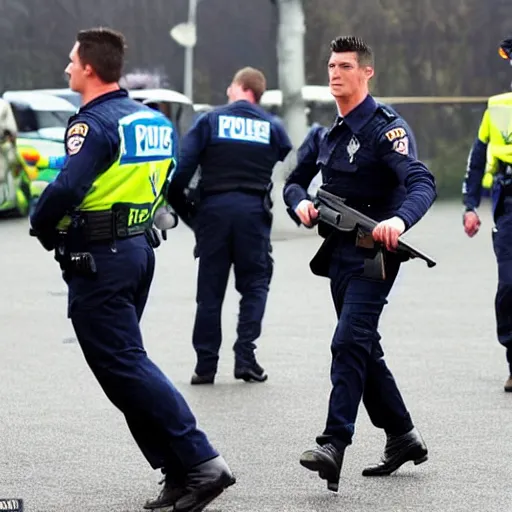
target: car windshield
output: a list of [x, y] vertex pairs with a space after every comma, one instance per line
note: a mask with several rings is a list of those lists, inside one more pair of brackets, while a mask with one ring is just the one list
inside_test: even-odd
[[50, 140], [63, 140], [69, 117], [75, 113], [70, 110], [57, 110], [53, 111], [47, 110], [34, 110], [28, 106], [13, 103], [12, 106], [18, 129], [19, 134], [26, 137], [47, 139]]
[[68, 123], [69, 117], [74, 113], [69, 111], [35, 111], [38, 123], [38, 129], [51, 128], [66, 128]]

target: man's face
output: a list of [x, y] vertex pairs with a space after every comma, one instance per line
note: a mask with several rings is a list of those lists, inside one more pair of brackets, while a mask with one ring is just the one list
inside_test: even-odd
[[69, 55], [70, 61], [65, 70], [65, 72], [69, 80], [69, 86], [74, 92], [82, 93], [87, 79], [90, 74], [90, 66], [83, 66], [78, 55], [78, 51], [79, 43], [77, 42], [74, 46]]
[[344, 98], [352, 96], [365, 88], [369, 80], [374, 74], [373, 68], [369, 66], [360, 66], [358, 60], [357, 52], [339, 52], [341, 53], [332, 52], [331, 56], [328, 63], [328, 71], [330, 92], [336, 98]]

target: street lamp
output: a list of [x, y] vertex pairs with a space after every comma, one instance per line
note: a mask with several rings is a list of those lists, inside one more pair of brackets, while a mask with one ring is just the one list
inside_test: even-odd
[[184, 94], [193, 102], [193, 54], [197, 39], [196, 15], [197, 5], [201, 0], [189, 0], [188, 9], [188, 18], [187, 22], [178, 24], [170, 30], [170, 36], [179, 44], [185, 48], [184, 71]]

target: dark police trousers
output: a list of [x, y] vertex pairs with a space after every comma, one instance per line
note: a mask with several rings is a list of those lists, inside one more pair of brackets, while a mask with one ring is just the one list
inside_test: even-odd
[[331, 347], [332, 356], [331, 375], [332, 389], [329, 401], [329, 408], [326, 427], [322, 438], [324, 442], [351, 444], [359, 404], [362, 399], [369, 416], [374, 426], [384, 429], [386, 433], [399, 435], [407, 432], [413, 427], [412, 422], [393, 376], [386, 365], [378, 331], [379, 319], [384, 306], [387, 302], [387, 297], [399, 270], [400, 264], [396, 257], [386, 252], [386, 279], [379, 281], [362, 276], [364, 257], [369, 255], [371, 250], [355, 247], [355, 237], [351, 234], [340, 237], [334, 248], [329, 268], [329, 277], [331, 281], [331, 291], [338, 319]]
[[492, 234], [494, 251], [497, 259], [498, 269], [498, 283], [497, 292], [495, 298], [495, 310], [497, 325], [498, 342], [507, 348], [507, 359], [509, 366], [510, 375], [512, 375], [512, 196], [505, 197], [496, 219], [496, 228]]
[[254, 362], [255, 340], [260, 336], [262, 323], [273, 269], [270, 238], [271, 228], [271, 217], [265, 209], [263, 195], [240, 192], [227, 192], [207, 196], [201, 200], [199, 210], [194, 221], [194, 228], [196, 239], [195, 255], [199, 258], [196, 301], [197, 305], [193, 337], [193, 345], [197, 355], [196, 374], [203, 375], [214, 373], [217, 368], [222, 337], [221, 324], [221, 313], [231, 267], [234, 266], [235, 287], [241, 296], [236, 341], [234, 345], [236, 367], [252, 366]]
[[87, 363], [110, 401], [124, 414], [130, 430], [141, 451], [153, 468], [165, 468], [170, 478], [180, 479], [188, 469], [217, 455], [204, 434], [196, 426], [196, 419], [183, 397], [157, 366], [149, 358], [144, 348], [139, 324], [148, 296], [154, 272], [155, 256], [145, 237], [142, 235], [116, 242], [116, 252], [111, 251], [111, 244], [91, 244], [87, 249], [93, 254], [98, 274], [94, 277], [76, 276], [72, 270], [66, 278], [69, 289], [69, 315]]

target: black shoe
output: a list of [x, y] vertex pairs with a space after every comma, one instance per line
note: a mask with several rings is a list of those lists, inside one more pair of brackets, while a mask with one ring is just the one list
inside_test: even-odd
[[158, 509], [165, 507], [169, 507], [174, 506], [177, 500], [183, 496], [186, 492], [184, 486], [180, 486], [170, 482], [166, 481], [164, 477], [164, 479], [158, 483], [165, 484], [157, 498], [153, 500], [149, 500], [144, 504], [144, 508], [149, 510]]
[[240, 379], [246, 382], [265, 382], [268, 378], [268, 376], [263, 369], [257, 365], [258, 366], [244, 367], [236, 367], [234, 371], [234, 375], [235, 379]]
[[321, 479], [327, 480], [327, 488], [334, 492], [338, 492], [340, 474], [342, 466], [344, 454], [344, 450], [340, 452], [331, 442], [312, 450], [305, 451], [301, 456], [300, 460], [300, 464], [309, 470], [318, 472]]
[[507, 392], [512, 392], [512, 375], [510, 375], [504, 385], [504, 391]]
[[200, 512], [227, 488], [237, 482], [225, 461], [220, 455], [191, 469], [187, 475], [183, 495], [175, 502], [173, 512]]
[[194, 373], [191, 379], [191, 384], [193, 385], [210, 384], [214, 384], [215, 376], [215, 372], [214, 372], [202, 375], [198, 375], [197, 373]]
[[387, 476], [395, 471], [406, 462], [413, 461], [416, 466], [428, 460], [428, 450], [420, 434], [416, 428], [414, 428], [407, 433], [400, 436], [392, 436], [388, 435], [383, 457], [378, 464], [365, 468], [362, 473], [363, 476]]
[[234, 375], [235, 379], [240, 379], [246, 382], [263, 382], [267, 380], [268, 376], [265, 371], [257, 362], [253, 356], [253, 360], [249, 363], [244, 363], [240, 361], [236, 361], [235, 364]]

